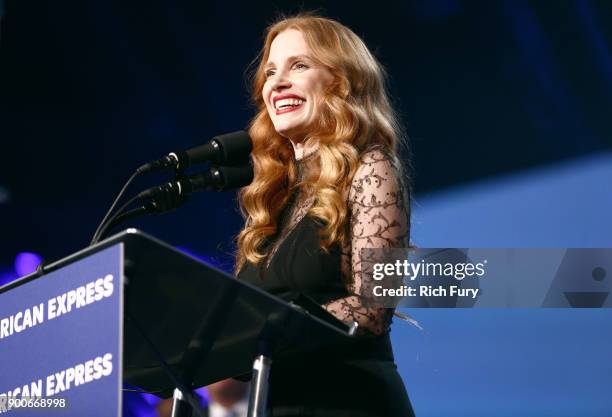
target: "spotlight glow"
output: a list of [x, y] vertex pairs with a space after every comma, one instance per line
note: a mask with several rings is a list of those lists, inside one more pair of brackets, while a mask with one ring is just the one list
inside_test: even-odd
[[7, 203], [8, 203], [10, 199], [10, 195], [8, 190], [5, 188], [1, 186], [0, 187], [0, 204]]
[[42, 257], [34, 253], [28, 252], [22, 252], [17, 255], [15, 261], [14, 265], [15, 271], [19, 277], [27, 275], [35, 271], [40, 263], [42, 262]]

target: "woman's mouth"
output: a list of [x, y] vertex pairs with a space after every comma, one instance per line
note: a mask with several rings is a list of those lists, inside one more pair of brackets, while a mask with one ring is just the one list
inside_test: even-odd
[[285, 99], [280, 99], [275, 101], [275, 107], [276, 115], [278, 115], [294, 111], [300, 109], [303, 104], [305, 100], [297, 98], [287, 98]]

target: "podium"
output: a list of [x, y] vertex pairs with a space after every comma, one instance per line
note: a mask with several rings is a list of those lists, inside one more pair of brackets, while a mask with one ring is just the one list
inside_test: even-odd
[[[72, 416], [112, 416], [121, 414], [120, 391], [124, 383], [166, 399], [174, 393], [177, 407], [189, 390], [227, 378], [253, 373], [250, 412], [254, 416], [265, 415], [267, 376], [270, 362], [336, 343], [346, 342], [353, 330], [312, 302], [286, 302], [135, 229], [129, 229], [45, 267], [44, 271], [27, 276], [0, 288], [0, 368], [12, 370], [0, 375], [0, 413], [3, 395], [41, 397], [45, 400], [65, 399], [67, 404], [64, 410], [54, 410], [55, 415]], [[9, 410], [16, 415], [34, 415], [34, 408]]]

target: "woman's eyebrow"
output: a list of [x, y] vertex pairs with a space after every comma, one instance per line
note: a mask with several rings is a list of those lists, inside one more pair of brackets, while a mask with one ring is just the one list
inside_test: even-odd
[[[301, 54], [297, 55], [291, 56], [286, 59], [288, 61], [292, 61], [300, 59], [304, 59], [311, 60], [311, 59], [308, 55], [304, 54]], [[265, 66], [264, 69], [267, 69], [271, 67], [274, 67], [275, 65], [273, 61], [268, 61]]]

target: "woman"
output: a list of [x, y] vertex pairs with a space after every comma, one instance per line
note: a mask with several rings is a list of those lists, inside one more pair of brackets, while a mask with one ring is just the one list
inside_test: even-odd
[[258, 111], [248, 130], [253, 140], [254, 182], [242, 190], [239, 197], [246, 224], [238, 237], [237, 276], [282, 298], [290, 299], [300, 292], [311, 297], [337, 318], [349, 324], [358, 322], [359, 336], [344, 346], [335, 346], [292, 361], [274, 362], [270, 377], [270, 416], [413, 416], [409, 400], [395, 366], [388, 333], [393, 309], [366, 307], [362, 301], [361, 248], [405, 247], [409, 229], [408, 210], [397, 153], [400, 131], [385, 91], [383, 69], [358, 36], [337, 21], [310, 15], [299, 15], [277, 22], [269, 27], [253, 81], [253, 98]]

